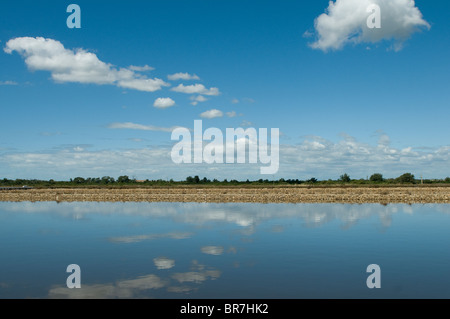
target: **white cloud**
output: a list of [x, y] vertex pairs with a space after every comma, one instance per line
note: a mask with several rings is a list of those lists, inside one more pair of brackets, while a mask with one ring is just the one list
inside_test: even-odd
[[193, 75], [186, 73], [178, 73], [174, 74], [168, 75], [168, 79], [172, 81], [183, 80], [200, 80], [200, 78], [196, 75], [195, 74]]
[[200, 84], [189, 85], [187, 86], [181, 84], [176, 87], [171, 89], [173, 90], [172, 91], [189, 94], [198, 94], [210, 96], [216, 96], [220, 94], [220, 92], [218, 88], [214, 88], [207, 89], [204, 85]]
[[171, 127], [161, 127], [150, 125], [145, 125], [128, 122], [124, 122], [126, 123], [112, 123], [108, 125], [108, 128], [113, 129], [128, 129], [135, 130], [152, 131], [171, 132], [175, 129], [180, 127], [177, 126]]
[[230, 111], [232, 112], [226, 112], [226, 115], [231, 118], [234, 117], [238, 116], [236, 115], [238, 114], [234, 111]]
[[159, 98], [157, 99], [156, 99], [153, 105], [153, 106], [157, 108], [161, 108], [163, 109], [171, 107], [175, 105], [175, 101], [170, 98]]
[[133, 71], [140, 72], [145, 72], [154, 70], [156, 69], [147, 65], [143, 66], [134, 66], [132, 65], [128, 67], [128, 69]]
[[139, 74], [135, 73], [133, 69], [140, 68], [141, 70], [150, 68], [148, 66], [144, 67], [133, 67], [129, 69], [123, 68], [117, 69], [113, 65], [103, 62], [94, 54], [83, 49], [71, 50], [65, 48], [61, 42], [51, 39], [45, 39], [41, 37], [34, 38], [30, 37], [23, 37], [9, 40], [4, 50], [6, 53], [10, 54], [16, 51], [23, 57], [28, 68], [33, 71], [49, 71], [53, 80], [59, 82], [71, 82], [89, 84], [97, 84], [102, 85], [107, 84], [125, 88], [148, 92], [153, 92], [161, 89], [165, 86], [170, 86], [169, 84], [160, 79], [149, 79]]
[[[374, 43], [383, 40], [394, 40], [394, 50], [400, 50], [404, 41], [408, 39], [413, 33], [423, 28], [427, 29], [431, 27], [422, 17], [420, 10], [415, 5], [414, 0], [337, 0], [336, 2], [330, 1], [327, 9], [325, 13], [316, 18], [315, 23], [317, 38], [316, 42], [311, 44], [312, 48], [325, 51], [342, 49], [346, 44], [353, 43]], [[367, 20], [372, 13], [366, 10], [372, 4], [377, 4], [381, 9], [381, 28], [368, 28], [367, 24]]]
[[236, 99], [232, 99], [231, 103], [234, 104], [238, 104], [239, 102], [239, 100], [235, 98]]
[[223, 117], [223, 112], [219, 110], [215, 109], [211, 109], [213, 110], [206, 111], [200, 114], [200, 117], [210, 119], [221, 117]]

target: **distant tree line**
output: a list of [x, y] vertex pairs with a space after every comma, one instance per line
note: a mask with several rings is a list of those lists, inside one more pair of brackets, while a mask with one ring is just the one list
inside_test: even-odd
[[24, 185], [34, 187], [97, 187], [148, 186], [194, 185], [292, 185], [299, 185], [303, 184], [312, 185], [337, 185], [346, 184], [351, 185], [378, 184], [382, 185], [397, 184], [435, 184], [450, 183], [450, 177], [443, 179], [417, 179], [412, 173], [406, 173], [396, 178], [384, 178], [381, 173], [375, 173], [365, 179], [353, 179], [346, 173], [335, 180], [330, 179], [326, 180], [319, 180], [314, 177], [302, 180], [298, 179], [285, 179], [283, 178], [275, 180], [264, 179], [239, 181], [235, 179], [227, 180], [209, 179], [206, 177], [201, 178], [198, 176], [188, 176], [184, 181], [164, 180], [160, 179], [156, 180], [137, 180], [126, 175], [120, 176], [116, 179], [109, 176], [90, 178], [76, 177], [67, 181], [43, 180], [9, 179], [5, 178], [0, 180], [0, 187], [20, 187]]

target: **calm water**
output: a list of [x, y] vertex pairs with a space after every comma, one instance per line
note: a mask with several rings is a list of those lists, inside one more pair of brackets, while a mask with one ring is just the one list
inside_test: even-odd
[[[312, 298], [450, 298], [450, 205], [406, 205], [276, 204], [114, 203], [0, 203], [0, 298], [190, 298], [250, 298], [289, 299]], [[81, 268], [81, 289], [67, 289], [66, 284], [68, 264], [78, 264]], [[369, 289], [365, 282], [370, 274], [365, 271], [369, 264], [378, 264], [381, 268], [381, 289]]]

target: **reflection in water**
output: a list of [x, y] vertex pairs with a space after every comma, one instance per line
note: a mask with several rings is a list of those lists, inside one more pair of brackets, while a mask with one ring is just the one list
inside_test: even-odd
[[[387, 227], [391, 225], [392, 215], [401, 212], [412, 214], [413, 210], [412, 205], [402, 204], [389, 205], [369, 204], [352, 205], [348, 204], [247, 204], [229, 203], [225, 204], [207, 203], [111, 203], [104, 202], [96, 203], [82, 202], [78, 203], [32, 202], [23, 202], [21, 203], [0, 203], [0, 209], [3, 211], [27, 213], [41, 213], [55, 215], [72, 219], [86, 219], [92, 214], [109, 215], [136, 216], [158, 218], [168, 218], [175, 222], [200, 226], [209, 223], [226, 223], [233, 224], [247, 229], [250, 234], [254, 231], [252, 227], [270, 219], [295, 218], [300, 218], [304, 220], [306, 226], [311, 227], [321, 226], [335, 220], [341, 221], [343, 228], [348, 229], [362, 219], [378, 216], [383, 226]], [[143, 235], [139, 237], [124, 237], [112, 239], [117, 241], [130, 242], [155, 239], [164, 236], [175, 238], [183, 238], [193, 235], [186, 233], [172, 233], [168, 234], [159, 234]], [[433, 204], [426, 204], [428, 208], [450, 215], [449, 205]], [[413, 205], [419, 207], [424, 205]]]
[[[0, 256], [11, 263], [0, 263], [0, 297], [20, 297], [81, 298], [174, 298], [187, 295], [191, 298], [346, 298], [373, 297], [374, 291], [368, 291], [365, 285], [367, 264], [380, 263], [383, 271], [383, 288], [375, 297], [408, 297], [408, 293], [415, 297], [450, 297], [450, 279], [439, 273], [450, 266], [447, 243], [449, 243], [450, 205], [414, 205], [398, 204], [394, 205], [304, 204], [126, 203], [57, 203], [49, 202], [27, 203], [0, 203]], [[79, 262], [82, 267], [82, 289], [68, 289], [65, 284], [64, 271], [67, 264]], [[410, 269], [414, 282], [408, 283], [405, 269]], [[38, 289], [29, 292], [30, 282]], [[423, 269], [427, 269], [427, 274], [419, 276]], [[36, 265], [31, 272], [27, 265]]]
[[[166, 292], [177, 293], [188, 293], [198, 289], [198, 285], [208, 280], [215, 280], [221, 276], [221, 272], [214, 269], [210, 269], [206, 270], [204, 265], [200, 265], [194, 260], [191, 268], [198, 270], [181, 273], [175, 273], [168, 277], [162, 278], [156, 275], [152, 274], [141, 276], [135, 279], [123, 280], [119, 281], [114, 284], [104, 284], [82, 285], [81, 289], [69, 289], [64, 286], [59, 286], [51, 288], [47, 297], [54, 299], [105, 299], [128, 298], [144, 298], [148, 296], [149, 291], [166, 288]], [[175, 262], [166, 258], [156, 258], [155, 264], [168, 261], [172, 266]], [[192, 285], [179, 286], [178, 284], [185, 284], [185, 282]], [[161, 268], [157, 266], [158, 269], [169, 269], [167, 268]]]
[[184, 239], [192, 237], [193, 233], [183, 232], [169, 232], [171, 233], [164, 234], [160, 234], [138, 235], [134, 236], [112, 237], [108, 240], [114, 243], [135, 243], [147, 240], [151, 240], [163, 238], [180, 239]]
[[201, 251], [205, 254], [214, 255], [222, 255], [224, 251], [224, 248], [219, 246], [203, 246], [205, 247], [201, 247]]
[[155, 266], [160, 270], [166, 269], [170, 269], [174, 267], [175, 265], [175, 261], [171, 259], [164, 257], [158, 257], [153, 259]]

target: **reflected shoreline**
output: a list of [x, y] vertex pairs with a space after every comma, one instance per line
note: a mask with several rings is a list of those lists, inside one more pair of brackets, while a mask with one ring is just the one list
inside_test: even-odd
[[438, 203], [450, 203], [450, 187], [440, 187], [402, 186], [398, 187], [284, 187], [262, 188], [229, 187], [225, 188], [213, 187], [194, 188], [189, 187], [177, 188], [146, 188], [124, 189], [34, 189], [26, 191], [0, 191], [0, 202], [110, 202], [180, 202], [185, 203], [189, 202], [198, 203], [336, 203], [359, 204], [367, 203], [388, 204], [402, 203], [411, 204]]

